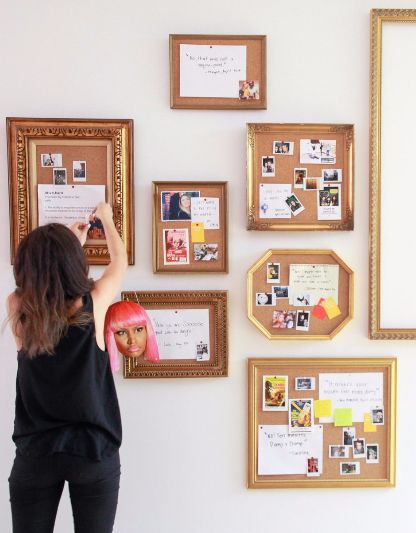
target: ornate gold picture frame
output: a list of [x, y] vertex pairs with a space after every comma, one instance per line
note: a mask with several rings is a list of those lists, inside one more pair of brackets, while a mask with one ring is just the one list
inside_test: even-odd
[[[9, 169], [9, 192], [11, 221], [10, 236], [12, 263], [18, 245], [28, 233], [39, 225], [39, 215], [47, 210], [40, 206], [40, 195], [64, 194], [63, 190], [70, 190], [72, 195], [86, 193], [81, 187], [90, 186], [91, 201], [94, 206], [99, 203], [100, 199], [95, 202], [94, 191], [100, 190], [100, 197], [112, 205], [115, 225], [126, 246], [129, 264], [134, 264], [134, 216], [132, 187], [133, 179], [133, 120], [95, 119], [59, 119], [7, 118], [8, 153]], [[91, 230], [84, 249], [90, 264], [106, 264], [110, 261], [104, 234], [99, 229]], [[58, 205], [55, 205], [56, 221], [67, 223]]]
[[121, 299], [125, 301], [136, 301], [146, 309], [152, 321], [159, 350], [160, 359], [156, 362], [145, 361], [141, 358], [124, 357], [124, 378], [176, 378], [199, 377], [226, 377], [228, 373], [228, 326], [227, 309], [228, 295], [227, 291], [126, 291], [121, 293]]

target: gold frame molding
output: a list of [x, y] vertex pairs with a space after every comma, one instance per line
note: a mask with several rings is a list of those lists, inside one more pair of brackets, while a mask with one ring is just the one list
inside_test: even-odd
[[[354, 274], [352, 270], [333, 250], [311, 249], [270, 249], [247, 271], [247, 314], [250, 321], [270, 340], [330, 340], [342, 330], [353, 318], [354, 298]], [[267, 262], [267, 259], [274, 255], [299, 255], [300, 259], [305, 255], [329, 256], [333, 258], [339, 266], [345, 270], [348, 275], [348, 303], [349, 307], [347, 316], [338, 326], [327, 335], [309, 333], [291, 335], [283, 334], [273, 334], [253, 315], [253, 296], [256, 291], [253, 282], [253, 275], [259, 268]]]
[[212, 355], [209, 361], [183, 360], [161, 360], [155, 363], [146, 362], [141, 364], [134, 358], [124, 356], [123, 371], [125, 378], [187, 378], [228, 377], [228, 291], [123, 291], [120, 298], [124, 301], [138, 301], [145, 309], [208, 308], [210, 312], [210, 338]]
[[[350, 357], [330, 358], [282, 358], [251, 358], [247, 359], [248, 367], [248, 437], [247, 488], [254, 489], [309, 488], [326, 488], [395, 487], [396, 483], [396, 422], [397, 400], [397, 359], [393, 357], [373, 358]], [[308, 369], [315, 369], [319, 371], [322, 368], [337, 369], [341, 368], [345, 372], [352, 368], [359, 371], [363, 368], [382, 368], [386, 370], [388, 377], [388, 397], [383, 404], [389, 406], [388, 447], [388, 458], [386, 462], [386, 478], [364, 479], [357, 478], [325, 479], [318, 477], [308, 477], [291, 479], [268, 476], [261, 476], [257, 474], [258, 449], [257, 435], [259, 402], [258, 375], [263, 368], [275, 365], [275, 370], [274, 374], [278, 375], [282, 366], [301, 369], [299, 375], [308, 375]]]
[[416, 9], [372, 9], [371, 14], [371, 61], [370, 104], [371, 115], [370, 130], [370, 219], [369, 230], [370, 234], [369, 243], [370, 260], [369, 265], [369, 339], [386, 340], [416, 340], [416, 328], [382, 328], [380, 324], [380, 273], [381, 267], [380, 263], [381, 235], [380, 227], [381, 221], [381, 191], [382, 187], [381, 178], [381, 144], [382, 112], [381, 107], [382, 85], [383, 23], [416, 23]]
[[[34, 208], [31, 193], [34, 185], [31, 181], [29, 163], [29, 144], [32, 139], [39, 141], [62, 141], [63, 145], [67, 141], [111, 141], [112, 151], [111, 163], [112, 169], [112, 189], [109, 194], [113, 201], [113, 214], [116, 227], [126, 246], [129, 264], [134, 264], [134, 200], [132, 192], [133, 174], [133, 119], [59, 119], [37, 118], [6, 118], [7, 126], [9, 177], [9, 195], [11, 224], [10, 232], [11, 259], [13, 263], [17, 247], [21, 241], [36, 225], [33, 221]], [[108, 264], [109, 260], [108, 250], [106, 244], [86, 244], [84, 248], [89, 264]]]
[[[277, 123], [247, 123], [247, 229], [260, 231], [281, 230], [303, 231], [308, 230], [340, 230], [345, 231], [354, 229], [354, 126], [350, 124], [301, 124], [289, 123], [285, 124]], [[344, 152], [345, 162], [342, 183], [346, 201], [341, 220], [337, 221], [318, 221], [314, 216], [307, 223], [287, 222], [293, 219], [276, 219], [276, 222], [265, 222], [258, 217], [259, 207], [254, 200], [256, 194], [255, 190], [262, 176], [257, 176], [258, 160], [258, 154], [256, 154], [256, 140], [257, 136], [274, 134], [290, 136], [291, 133], [304, 135], [310, 138], [322, 138], [322, 135], [333, 134], [343, 134], [344, 140]]]

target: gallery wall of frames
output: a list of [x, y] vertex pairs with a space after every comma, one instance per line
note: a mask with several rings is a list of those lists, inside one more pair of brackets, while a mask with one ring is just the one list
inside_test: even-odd
[[[385, 496], [404, 512], [414, 475], [408, 472], [413, 459], [404, 460], [416, 435], [413, 423], [399, 426], [400, 413], [410, 413], [416, 364], [413, 353], [416, 334], [412, 199], [416, 192], [412, 171], [409, 116], [416, 75], [409, 76], [409, 50], [416, 50], [416, 9], [377, 9], [369, 2], [344, 8], [344, 24], [329, 0], [319, 0], [315, 6], [301, 0], [304, 18], [280, 1], [259, 9], [252, 24], [250, 14], [242, 10], [232, 21], [230, 8], [215, 0], [210, 8], [227, 12], [228, 26], [209, 13], [206, 27], [195, 14], [187, 14], [183, 25], [175, 11], [169, 25], [145, 7], [143, 22], [132, 0], [123, 0], [142, 30], [152, 26], [156, 34], [138, 38], [133, 23], [120, 13], [127, 26], [124, 32], [112, 25], [110, 13], [96, 13], [104, 28], [116, 31], [123, 54], [115, 59], [113, 45], [97, 30], [108, 65], [94, 70], [92, 58], [82, 59], [83, 80], [74, 79], [75, 46], [61, 43], [58, 48], [69, 63], [61, 75], [68, 88], [58, 98], [55, 78], [28, 98], [25, 88], [6, 86], [7, 99], [0, 105], [2, 116], [0, 162], [3, 172], [3, 242], [0, 256], [5, 277], [1, 283], [4, 298], [13, 288], [12, 266], [19, 242], [34, 228], [54, 221], [69, 225], [80, 220], [90, 224], [85, 249], [92, 276], [98, 277], [110, 260], [103, 225], [91, 215], [100, 200], [111, 203], [115, 225], [126, 246], [129, 266], [119, 299], [138, 302], [147, 310], [154, 329], [161, 359], [125, 356], [115, 379], [122, 407], [125, 435], [121, 504], [115, 531], [166, 531], [190, 533], [205, 507], [219, 510], [206, 517], [200, 531], [226, 533], [232, 525], [242, 533], [269, 528], [272, 508], [278, 505], [287, 510], [278, 527], [294, 532], [300, 503], [311, 519], [320, 501], [317, 488], [328, 489], [322, 533], [333, 531], [336, 502], [350, 505], [365, 530], [389, 531], [395, 522], [386, 509], [371, 517], [356, 505], [356, 494], [372, 508]], [[14, 356], [10, 357], [0, 384], [5, 435], [12, 431]], [[9, 528], [5, 489], [0, 488], [0, 530]], [[56, 521], [63, 533], [71, 531], [70, 509], [63, 507]], [[8, 450], [1, 465], [6, 473], [14, 448], [5, 436], [2, 449]], [[9, 332], [3, 334], [5, 354], [15, 352]], [[325, 38], [329, 27], [340, 37], [334, 45]], [[38, 66], [48, 63], [38, 42]], [[60, 54], [53, 54], [52, 64], [64, 67]], [[350, 532], [347, 523], [338, 523], [337, 532]], [[157, 512], [152, 490], [166, 513]], [[64, 34], [71, 29], [71, 15], [63, 24]], [[178, 0], [177, 8], [184, 12], [186, 0]], [[27, 65], [39, 85], [39, 72]], [[11, 7], [11, 22], [18, 14]], [[359, 36], [352, 42], [353, 27]]]

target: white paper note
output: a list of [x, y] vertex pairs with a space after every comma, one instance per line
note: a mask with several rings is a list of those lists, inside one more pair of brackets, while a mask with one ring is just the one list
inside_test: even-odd
[[[353, 422], [363, 422], [364, 413], [368, 413], [372, 409], [383, 406], [383, 373], [379, 372], [372, 372], [370, 373], [325, 373], [319, 374], [319, 399], [326, 400], [332, 400], [332, 409], [343, 408], [352, 408]], [[333, 422], [333, 417], [320, 418], [320, 423]]]
[[210, 356], [209, 345], [209, 309], [182, 309], [162, 310], [146, 310], [151, 319], [155, 333], [159, 350], [160, 359], [188, 359], [209, 360]]
[[48, 185], [40, 184], [38, 187], [38, 219], [39, 225], [42, 225], [55, 222], [70, 225], [77, 221], [82, 221], [87, 222], [88, 217], [96, 207], [98, 203], [105, 201], [105, 185]]
[[303, 306], [312, 306], [317, 304], [320, 298], [328, 298], [332, 297], [338, 305], [339, 265], [329, 264], [291, 264], [289, 271], [290, 296], [292, 305]]
[[246, 46], [220, 45], [202, 45], [180, 44], [180, 97], [214, 97], [239, 98], [239, 81], [246, 80]]
[[259, 218], [291, 218], [291, 210], [285, 200], [291, 195], [291, 184], [259, 184]]
[[191, 216], [192, 222], [204, 223], [204, 230], [211, 229], [220, 229], [219, 216], [219, 198], [205, 197], [193, 197], [191, 200]]
[[313, 432], [307, 433], [296, 433], [288, 434], [288, 425], [259, 425], [258, 430], [258, 475], [290, 475], [301, 474], [306, 475], [307, 471], [307, 461], [308, 457], [314, 457], [318, 458], [318, 464], [322, 466], [323, 450], [323, 429], [321, 425], [315, 425]]

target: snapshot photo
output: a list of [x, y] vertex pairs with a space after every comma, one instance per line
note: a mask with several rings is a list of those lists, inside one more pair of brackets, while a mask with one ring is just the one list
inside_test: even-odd
[[297, 311], [296, 324], [296, 330], [301, 331], [309, 331], [310, 317], [310, 311], [299, 311], [301, 310]]
[[67, 183], [67, 172], [66, 168], [53, 168], [53, 181], [54, 185], [66, 185]]
[[196, 197], [200, 197], [200, 191], [161, 191], [161, 217], [162, 221], [179, 220], [191, 220], [191, 200]]
[[322, 172], [322, 176], [323, 182], [341, 182], [342, 180], [342, 169], [323, 169]]
[[294, 142], [275, 140], [277, 141], [273, 141], [273, 154], [282, 155], [293, 155], [294, 151]]
[[62, 154], [55, 154], [49, 153], [47, 154], [41, 154], [41, 166], [44, 167], [62, 167]]
[[276, 283], [280, 282], [280, 263], [267, 263], [267, 272], [266, 277], [267, 283]]
[[262, 177], [275, 177], [275, 157], [273, 156], [263, 156], [262, 159]]
[[282, 286], [278, 285], [280, 286], [272, 286], [272, 292], [275, 300], [282, 299], [288, 299], [289, 297], [289, 286]]
[[315, 390], [315, 378], [313, 377], [296, 377], [295, 380], [295, 390]]
[[319, 460], [317, 457], [308, 457], [307, 462], [307, 476], [310, 477], [320, 476]]
[[207, 244], [194, 244], [194, 261], [218, 261], [218, 244]]
[[323, 187], [325, 188], [319, 191], [319, 206], [323, 207], [328, 206], [334, 206], [339, 207], [339, 187]]
[[105, 240], [105, 234], [103, 225], [100, 219], [96, 218], [92, 215], [90, 215], [88, 220], [89, 226], [87, 237], [88, 240]]
[[290, 196], [285, 200], [291, 211], [294, 216], [295, 216], [302, 212], [305, 208], [295, 194], [293, 194]]
[[268, 293], [260, 292], [261, 293], [256, 293], [256, 305], [259, 306], [270, 306], [274, 305], [273, 299], [273, 295], [272, 293]]
[[289, 399], [289, 433], [304, 432], [311, 432], [313, 429], [313, 399]]
[[209, 355], [208, 344], [202, 341], [196, 345], [196, 360], [199, 361], [205, 361], [210, 359]]
[[298, 188], [303, 189], [304, 187], [304, 181], [307, 177], [307, 169], [305, 168], [294, 168], [294, 188]]
[[348, 447], [344, 445], [329, 445], [329, 458], [348, 458], [349, 456], [349, 447]]
[[379, 463], [379, 445], [377, 444], [367, 444], [366, 451], [366, 463], [373, 464]]
[[354, 458], [365, 458], [366, 456], [365, 443], [365, 439], [363, 438], [359, 438], [357, 439], [353, 439], [352, 451], [353, 453], [352, 454]]
[[164, 265], [182, 265], [189, 264], [189, 245], [188, 228], [182, 229], [163, 229], [164, 259]]
[[267, 375], [263, 377], [263, 411], [288, 411], [288, 376], [273, 376]]
[[321, 182], [321, 178], [315, 177], [309, 177], [304, 179], [304, 190], [307, 191], [316, 191], [320, 188]]
[[300, 164], [335, 164], [336, 160], [336, 140], [305, 139], [300, 139]]
[[239, 100], [259, 100], [260, 96], [259, 81], [257, 80], [239, 80]]
[[346, 446], [352, 446], [353, 442], [353, 441], [356, 437], [356, 428], [354, 427], [343, 427], [342, 431], [343, 439], [343, 444]]
[[340, 475], [359, 475], [360, 473], [360, 463], [358, 462], [341, 462], [340, 465]]
[[278, 329], [294, 329], [295, 325], [296, 317], [296, 311], [278, 310], [273, 311], [272, 320], [272, 327]]
[[293, 294], [292, 302], [294, 306], [310, 306], [311, 304], [311, 298], [309, 293], [299, 293], [301, 292]]
[[86, 181], [86, 161], [73, 161], [73, 181], [76, 182], [82, 182]]
[[371, 420], [374, 425], [384, 425], [384, 408], [377, 408], [371, 410]]

